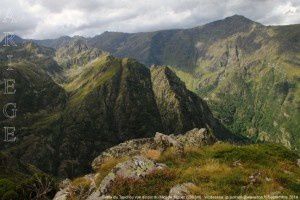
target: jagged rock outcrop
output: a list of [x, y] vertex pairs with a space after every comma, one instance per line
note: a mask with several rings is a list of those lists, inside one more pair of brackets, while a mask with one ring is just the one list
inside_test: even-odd
[[163, 66], [152, 66], [150, 70], [151, 70], [151, 77], [152, 85], [158, 109], [160, 113], [162, 124], [164, 128], [165, 133], [172, 134], [178, 134], [189, 130], [195, 127], [203, 127], [207, 128], [210, 132], [214, 133], [215, 137], [221, 140], [234, 141], [241, 141], [245, 139], [237, 135], [232, 134], [214, 117], [209, 108], [206, 102], [192, 92], [187, 89], [185, 85], [176, 75], [170, 68]]
[[217, 140], [217, 138], [205, 128], [201, 128], [201, 129], [196, 128], [187, 132], [183, 135], [180, 135], [176, 136], [176, 140], [181, 143], [187, 146], [199, 147], [205, 145], [210, 145], [216, 142]]
[[165, 151], [168, 147], [174, 147], [179, 153], [183, 152], [183, 147], [200, 147], [206, 145], [210, 145], [214, 144], [217, 140], [214, 135], [209, 132], [204, 128], [200, 129], [196, 128], [189, 131], [184, 134], [176, 135], [177, 136], [171, 135], [167, 135], [157, 132], [153, 138], [147, 138], [135, 139], [127, 141], [106, 150], [93, 160], [92, 165], [93, 169], [95, 170], [104, 162], [109, 158], [118, 158], [126, 156], [132, 156], [141, 154], [145, 153], [150, 150], [157, 150], [161, 152]]
[[170, 147], [174, 147], [178, 152], [179, 154], [183, 153], [184, 145], [184, 144], [179, 142], [174, 138], [171, 136], [165, 135], [161, 133], [157, 132], [155, 135], [154, 140], [154, 144], [155, 142], [156, 148], [157, 148], [161, 151], [165, 151], [166, 149]]
[[[167, 135], [157, 132], [154, 137], [150, 138], [133, 139], [110, 148], [100, 154], [92, 163], [93, 168], [96, 173], [85, 176], [85, 177], [89, 177], [91, 185], [89, 191], [94, 191], [86, 194], [90, 196], [86, 199], [93, 200], [102, 199], [103, 195], [109, 194], [110, 187], [118, 177], [133, 179], [138, 179], [157, 170], [163, 169], [167, 167], [165, 164], [157, 163], [152, 159], [146, 158], [143, 154], [151, 150], [164, 151], [170, 147], [175, 148], [179, 154], [183, 152], [184, 147], [199, 147], [205, 145], [210, 145], [216, 142], [218, 140], [204, 128], [200, 129], [195, 128], [181, 135]], [[103, 163], [109, 159], [123, 158], [126, 157], [131, 157], [131, 159], [118, 164], [103, 178], [99, 186], [97, 187], [93, 184], [98, 176], [97, 172]], [[170, 191], [170, 196], [184, 196], [190, 184], [185, 184], [181, 185], [178, 185]], [[61, 184], [61, 190], [56, 195], [56, 200], [60, 200], [65, 198], [69, 195], [68, 191], [72, 189], [68, 183], [68, 181], [64, 181], [67, 183]]]

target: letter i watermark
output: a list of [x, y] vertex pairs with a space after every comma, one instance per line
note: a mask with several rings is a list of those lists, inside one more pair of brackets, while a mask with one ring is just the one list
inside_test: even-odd
[[10, 67], [12, 66], [11, 61], [11, 60], [13, 56], [14, 55], [7, 55], [8, 61], [8, 66], [7, 70], [14, 70]]

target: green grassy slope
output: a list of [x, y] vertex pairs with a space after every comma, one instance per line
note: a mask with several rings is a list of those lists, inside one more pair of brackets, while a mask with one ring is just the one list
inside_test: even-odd
[[[299, 105], [299, 78], [300, 74], [298, 61], [299, 53], [297, 36], [299, 35], [299, 25], [294, 26], [280, 27], [270, 27], [259, 30], [254, 29], [251, 33], [241, 33], [236, 35], [219, 41], [210, 46], [208, 53], [210, 59], [200, 59], [199, 64], [192, 72], [186, 72], [177, 68], [173, 68], [177, 75], [187, 82], [188, 88], [196, 92], [201, 96], [206, 98], [211, 106], [215, 114], [226, 124], [228, 128], [234, 132], [241, 132], [255, 139], [279, 142], [290, 148], [299, 149], [300, 142], [299, 135], [299, 122], [300, 118]], [[288, 39], [283, 40], [285, 32], [289, 32]], [[259, 48], [251, 50], [254, 45], [259, 45]], [[244, 46], [239, 42], [241, 41], [248, 41]]]
[[[251, 196], [269, 195], [273, 196], [286, 195], [299, 195], [300, 186], [299, 181], [299, 176], [300, 172], [296, 162], [298, 155], [284, 147], [272, 144], [261, 144], [237, 146], [225, 143], [216, 143], [216, 144], [199, 148], [185, 148], [183, 156], [179, 156], [177, 152], [171, 148], [167, 150], [158, 156], [148, 157], [160, 163], [166, 164], [168, 168], [155, 171], [150, 174], [138, 179], [125, 179], [121, 177], [117, 177], [115, 182], [110, 186], [108, 194], [114, 196], [122, 195], [123, 196], [168, 196], [170, 189], [176, 185], [189, 182], [195, 185], [189, 189], [191, 195], [202, 196], [223, 196], [225, 195], [238, 196], [246, 195]], [[96, 179], [96, 184], [99, 184], [115, 165], [128, 159], [128, 157], [122, 158], [112, 158], [105, 161], [96, 172], [98, 175]], [[78, 191], [87, 192], [91, 183], [82, 177], [74, 179], [71, 183], [72, 191]], [[71, 192], [68, 199], [77, 198], [76, 192]]]

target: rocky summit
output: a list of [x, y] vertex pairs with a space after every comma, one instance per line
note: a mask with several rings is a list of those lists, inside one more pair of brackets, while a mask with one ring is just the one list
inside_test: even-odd
[[[159, 195], [165, 199], [172, 199], [199, 198], [204, 195], [219, 193], [226, 190], [226, 187], [230, 187], [229, 192], [233, 193], [240, 190], [245, 194], [251, 194], [257, 191], [257, 186], [261, 186], [265, 184], [275, 184], [274, 178], [281, 175], [271, 172], [266, 172], [263, 174], [255, 167], [251, 166], [254, 160], [265, 169], [275, 160], [282, 162], [292, 162], [293, 166], [289, 171], [290, 174], [294, 174], [299, 173], [299, 167], [297, 167], [297, 155], [295, 154], [288, 158], [278, 156], [278, 153], [288, 153], [289, 150], [272, 146], [256, 145], [243, 145], [238, 147], [218, 141], [213, 135], [209, 133], [205, 128], [201, 129], [194, 129], [181, 135], [167, 135], [157, 132], [154, 137], [130, 140], [108, 149], [95, 158], [92, 164], [93, 168], [93, 173], [75, 179], [71, 181], [67, 180], [62, 181], [60, 191], [55, 195], [54, 200], [82, 199], [93, 200], [97, 200], [109, 198], [117, 198], [119, 195], [124, 196], [136, 196]], [[229, 176], [234, 175], [239, 180], [244, 181], [233, 186]], [[208, 180], [203, 182], [204, 177], [211, 178], [215, 181], [220, 181], [221, 186], [217, 187]], [[286, 185], [281, 191], [285, 191], [296, 192], [298, 189]], [[257, 157], [252, 153], [256, 151], [265, 152]], [[260, 156], [265, 157], [269, 157], [270, 161], [257, 158]], [[272, 186], [272, 190], [276, 191], [277, 186]], [[223, 160], [228, 153], [230, 157]], [[280, 167], [275, 164], [275, 168]]]
[[[104, 176], [98, 173], [87, 175], [82, 178], [86, 179], [88, 177], [91, 189], [84, 194], [81, 194], [80, 199], [96, 200], [101, 199], [110, 194], [110, 190], [112, 186], [119, 178], [135, 180], [138, 180], [146, 176], [168, 168], [166, 164], [155, 162], [155, 156], [150, 154], [156, 154], [160, 155], [171, 147], [180, 155], [184, 154], [184, 148], [197, 148], [207, 145], [212, 145], [218, 140], [204, 128], [202, 129], [194, 129], [182, 135], [167, 135], [157, 132], [153, 138], [146, 138], [130, 140], [108, 149], [95, 158], [92, 165], [95, 172], [99, 171], [106, 162], [111, 159], [121, 159], [126, 157], [129, 158], [118, 164], [101, 180], [100, 184], [94, 184], [99, 181], [99, 177]], [[59, 200], [72, 198], [72, 183], [70, 182], [66, 185], [64, 184], [60, 191], [56, 195], [54, 200]], [[188, 182], [187, 184], [174, 186], [170, 192], [170, 196], [177, 196], [189, 194], [187, 187], [194, 185]], [[65, 180], [61, 183], [67, 182]]]

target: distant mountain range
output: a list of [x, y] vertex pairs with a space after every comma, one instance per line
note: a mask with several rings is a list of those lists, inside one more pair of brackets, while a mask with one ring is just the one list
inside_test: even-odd
[[82, 40], [87, 46], [108, 52], [117, 57], [127, 57], [134, 58], [147, 66], [156, 65], [165, 65], [170, 67], [186, 84], [189, 89], [206, 99], [217, 117], [234, 133], [242, 133], [255, 140], [279, 142], [292, 149], [300, 149], [299, 125], [300, 117], [299, 107], [300, 101], [299, 83], [300, 71], [300, 59], [299, 55], [300, 49], [300, 25], [272, 26], [265, 26], [239, 15], [235, 15], [230, 17], [190, 29], [165, 30], [153, 32], [137, 33], [105, 32], [100, 35], [90, 38], [76, 37], [69, 37], [65, 36], [57, 39], [43, 40], [33, 40], [37, 44], [53, 48], [58, 50], [75, 41]]

